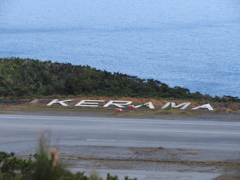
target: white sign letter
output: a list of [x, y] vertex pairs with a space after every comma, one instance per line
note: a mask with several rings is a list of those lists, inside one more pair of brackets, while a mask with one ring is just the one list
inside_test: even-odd
[[161, 109], [163, 109], [167, 108], [170, 104], [172, 108], [177, 108], [182, 107], [180, 109], [184, 110], [185, 109], [192, 103], [184, 103], [177, 105], [176, 106], [175, 102], [169, 102], [165, 104]]
[[155, 108], [152, 103], [153, 102], [150, 102], [146, 103], [142, 105], [135, 106], [135, 108], [138, 108], [142, 106], [148, 106], [150, 110], [151, 109], [155, 109]]
[[207, 108], [209, 110], [213, 111], [214, 110], [211, 106], [210, 104], [204, 104], [204, 105], [193, 108], [192, 109], [192, 110], [196, 110], [202, 108]]
[[98, 107], [98, 102], [104, 102], [104, 100], [83, 100], [81, 101], [74, 106], [90, 107]]
[[132, 101], [118, 101], [112, 100], [110, 101], [102, 107], [107, 107], [111, 105], [114, 105], [120, 108], [125, 108], [123, 107], [132, 103]]
[[64, 103], [66, 102], [72, 101], [75, 99], [66, 100], [58, 101], [58, 99], [56, 99], [52, 100], [49, 104], [48, 102], [47, 106], [50, 106], [57, 103], [61, 104], [63, 106], [68, 106], [68, 105]]

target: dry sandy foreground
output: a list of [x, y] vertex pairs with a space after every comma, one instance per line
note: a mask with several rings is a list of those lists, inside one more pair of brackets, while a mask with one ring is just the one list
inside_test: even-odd
[[240, 166], [240, 151], [232, 151], [231, 153], [227, 151], [204, 150], [194, 149], [187, 149], [181, 148], [173, 149], [169, 149], [162, 147], [157, 148], [145, 147], [112, 147], [90, 146], [78, 146], [66, 147], [62, 146], [60, 149], [62, 153], [61, 154], [61, 158], [67, 161], [71, 167], [87, 168], [98, 169], [120, 169], [124, 170], [131, 169], [137, 170], [156, 171], [168, 171], [191, 172], [211, 172], [218, 173], [235, 172], [239, 171], [238, 167]]

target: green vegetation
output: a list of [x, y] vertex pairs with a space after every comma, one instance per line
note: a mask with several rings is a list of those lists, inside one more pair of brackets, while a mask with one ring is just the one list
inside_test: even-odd
[[[94, 173], [89, 176], [84, 175], [84, 172], [79, 172], [75, 173], [75, 174], [65, 168], [62, 164], [58, 163], [58, 159], [59, 159], [57, 150], [55, 148], [51, 148], [47, 145], [46, 140], [43, 136], [40, 140], [39, 150], [37, 155], [31, 156], [27, 159], [17, 158], [13, 152], [9, 154], [5, 152], [0, 152], [0, 180], [104, 180], [103, 178], [99, 177]], [[118, 180], [118, 176], [113, 176], [108, 173], [106, 180]], [[131, 179], [126, 176], [124, 180], [138, 180], [135, 178]]]
[[89, 66], [78, 66], [67, 63], [53, 63], [49, 61], [42, 62], [38, 60], [15, 58], [0, 58], [0, 98], [26, 98], [63, 95], [93, 96], [124, 97], [135, 97], [158, 98], [171, 98], [205, 100], [209, 100], [239, 102], [240, 100], [236, 97], [226, 96], [221, 98], [219, 97], [212, 97], [208, 95], [203, 95], [199, 92], [191, 93], [189, 89], [180, 87], [171, 88], [166, 84], [154, 79], [141, 79], [137, 77], [119, 73], [112, 73], [105, 71], [98, 70]]

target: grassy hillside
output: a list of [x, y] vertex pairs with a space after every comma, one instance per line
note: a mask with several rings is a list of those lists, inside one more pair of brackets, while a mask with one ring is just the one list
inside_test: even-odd
[[153, 79], [141, 79], [135, 76], [130, 76], [126, 74], [116, 73], [112, 73], [105, 71], [98, 70], [89, 66], [78, 66], [67, 63], [55, 63], [48, 61], [43, 62], [38, 60], [15, 58], [0, 58], [0, 98], [23, 98], [38, 97], [60, 95], [98, 96], [124, 97], [125, 96], [132, 97], [167, 98], [201, 99], [214, 100], [222, 100], [239, 101], [239, 99], [234, 97], [226, 97], [222, 98], [216, 97], [212, 97], [208, 95], [203, 95], [198, 92], [194, 93], [190, 93], [190, 90], [186, 88], [178, 87], [171, 88], [166, 84]]

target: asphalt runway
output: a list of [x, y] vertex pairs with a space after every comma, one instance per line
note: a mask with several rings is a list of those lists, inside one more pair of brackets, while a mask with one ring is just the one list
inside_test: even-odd
[[[236, 151], [240, 149], [240, 122], [199, 121], [167, 120], [140, 119], [106, 118], [77, 117], [59, 116], [39, 116], [17, 115], [0, 115], [0, 151], [14, 152], [21, 154], [29, 154], [36, 150], [39, 136], [44, 132], [47, 132], [47, 135], [54, 144], [68, 146], [83, 146], [87, 145], [96, 146], [112, 146], [135, 147], [153, 147], [176, 148], [210, 149], [219, 150]], [[198, 179], [194, 175], [190, 179]]]
[[[140, 119], [101, 118], [80, 117], [36, 116], [14, 115], [0, 115], [0, 148], [4, 150], [3, 146], [14, 152], [24, 149], [26, 143], [35, 145], [39, 135], [43, 132], [48, 132], [53, 140], [57, 140], [60, 145], [84, 145], [115, 146], [138, 147], [154, 147], [177, 148], [211, 149], [222, 150], [240, 150], [240, 122], [228, 122], [206, 121], [202, 122], [194, 121], [162, 120]], [[23, 144], [15, 147], [14, 144]]]

